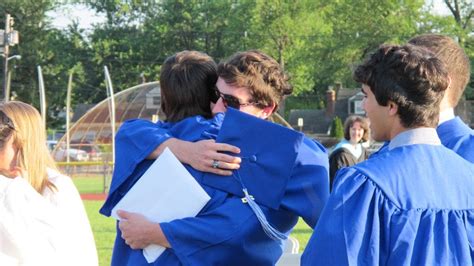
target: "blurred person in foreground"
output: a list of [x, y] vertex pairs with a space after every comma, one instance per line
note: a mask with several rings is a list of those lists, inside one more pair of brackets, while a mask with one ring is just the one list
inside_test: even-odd
[[421, 47], [408, 44], [403, 46], [389, 45], [381, 46], [364, 63], [357, 67], [354, 74], [355, 80], [361, 83], [364, 96], [363, 107], [369, 119], [372, 137], [377, 141], [390, 141], [385, 151], [357, 165], [343, 169], [337, 174], [334, 189], [302, 257], [302, 265], [471, 265], [474, 261], [472, 249], [474, 226], [474, 166], [449, 149], [443, 146], [436, 132], [439, 115], [439, 104], [449, 84], [449, 78], [443, 63], [427, 50]]
[[70, 178], [59, 173], [46, 145], [45, 129], [38, 111], [32, 106], [22, 102], [13, 101], [0, 104], [0, 174], [0, 218], [0, 260], [8, 265], [98, 265], [97, 253], [91, 228], [82, 202], [78, 192]]

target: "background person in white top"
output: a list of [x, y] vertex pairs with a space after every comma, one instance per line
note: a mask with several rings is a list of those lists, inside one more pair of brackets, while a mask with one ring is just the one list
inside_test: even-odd
[[34, 107], [25, 103], [15, 101], [0, 104], [0, 216], [0, 265], [99, 265], [93, 236], [85, 210], [77, 190], [69, 177], [60, 174], [57, 170], [55, 164], [48, 151], [45, 142], [45, 131], [40, 115]]
[[341, 168], [351, 166], [363, 161], [367, 159], [369, 154], [367, 149], [362, 144], [369, 141], [369, 124], [366, 118], [354, 115], [347, 118], [344, 124], [344, 137], [334, 148], [329, 157], [330, 175], [330, 186], [331, 190], [336, 172]]

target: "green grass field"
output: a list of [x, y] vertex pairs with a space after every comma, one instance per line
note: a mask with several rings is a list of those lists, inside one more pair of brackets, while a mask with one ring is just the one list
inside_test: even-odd
[[103, 202], [101, 201], [93, 201], [85, 200], [84, 203], [94, 235], [99, 258], [99, 265], [101, 266], [110, 265], [112, 250], [113, 245], [115, 237], [115, 221], [113, 218], [109, 218], [102, 215], [98, 212]]
[[[111, 254], [115, 236], [115, 221], [114, 219], [103, 216], [98, 212], [103, 203], [102, 201], [95, 201], [85, 200], [84, 203], [92, 228], [94, 234], [99, 257], [99, 265], [101, 266], [110, 265]], [[92, 178], [90, 177], [74, 177], [73, 180], [81, 193], [102, 193], [103, 181], [101, 177]], [[291, 234], [300, 242], [300, 253], [304, 250], [311, 235], [312, 231], [301, 219]]]

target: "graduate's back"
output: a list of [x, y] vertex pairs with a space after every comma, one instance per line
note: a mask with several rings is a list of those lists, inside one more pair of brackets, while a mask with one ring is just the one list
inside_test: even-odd
[[311, 240], [303, 257], [303, 265], [473, 265], [474, 229], [474, 166], [442, 145], [417, 144], [394, 148], [355, 166], [343, 169], [336, 180], [334, 192], [323, 213], [331, 213], [330, 219], [320, 221], [315, 230], [317, 241]]
[[405, 210], [416, 209], [438, 209], [443, 210], [458, 209], [474, 209], [474, 190], [470, 189], [474, 186], [474, 166], [451, 150], [441, 145], [410, 145], [396, 148], [386, 153], [355, 166], [354, 168], [366, 175], [377, 185], [388, 199], [401, 209]]

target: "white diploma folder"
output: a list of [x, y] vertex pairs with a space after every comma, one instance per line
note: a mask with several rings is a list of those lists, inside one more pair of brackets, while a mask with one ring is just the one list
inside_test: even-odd
[[[130, 212], [139, 213], [145, 216], [149, 220], [156, 223], [167, 222], [177, 219], [196, 216], [202, 209], [210, 199], [210, 197], [167, 147], [163, 152], [121, 200], [117, 204], [112, 210], [111, 216], [118, 219], [117, 210], [124, 210]], [[164, 252], [165, 248], [158, 245], [149, 245], [143, 249], [143, 254], [148, 263], [152, 263]]]

